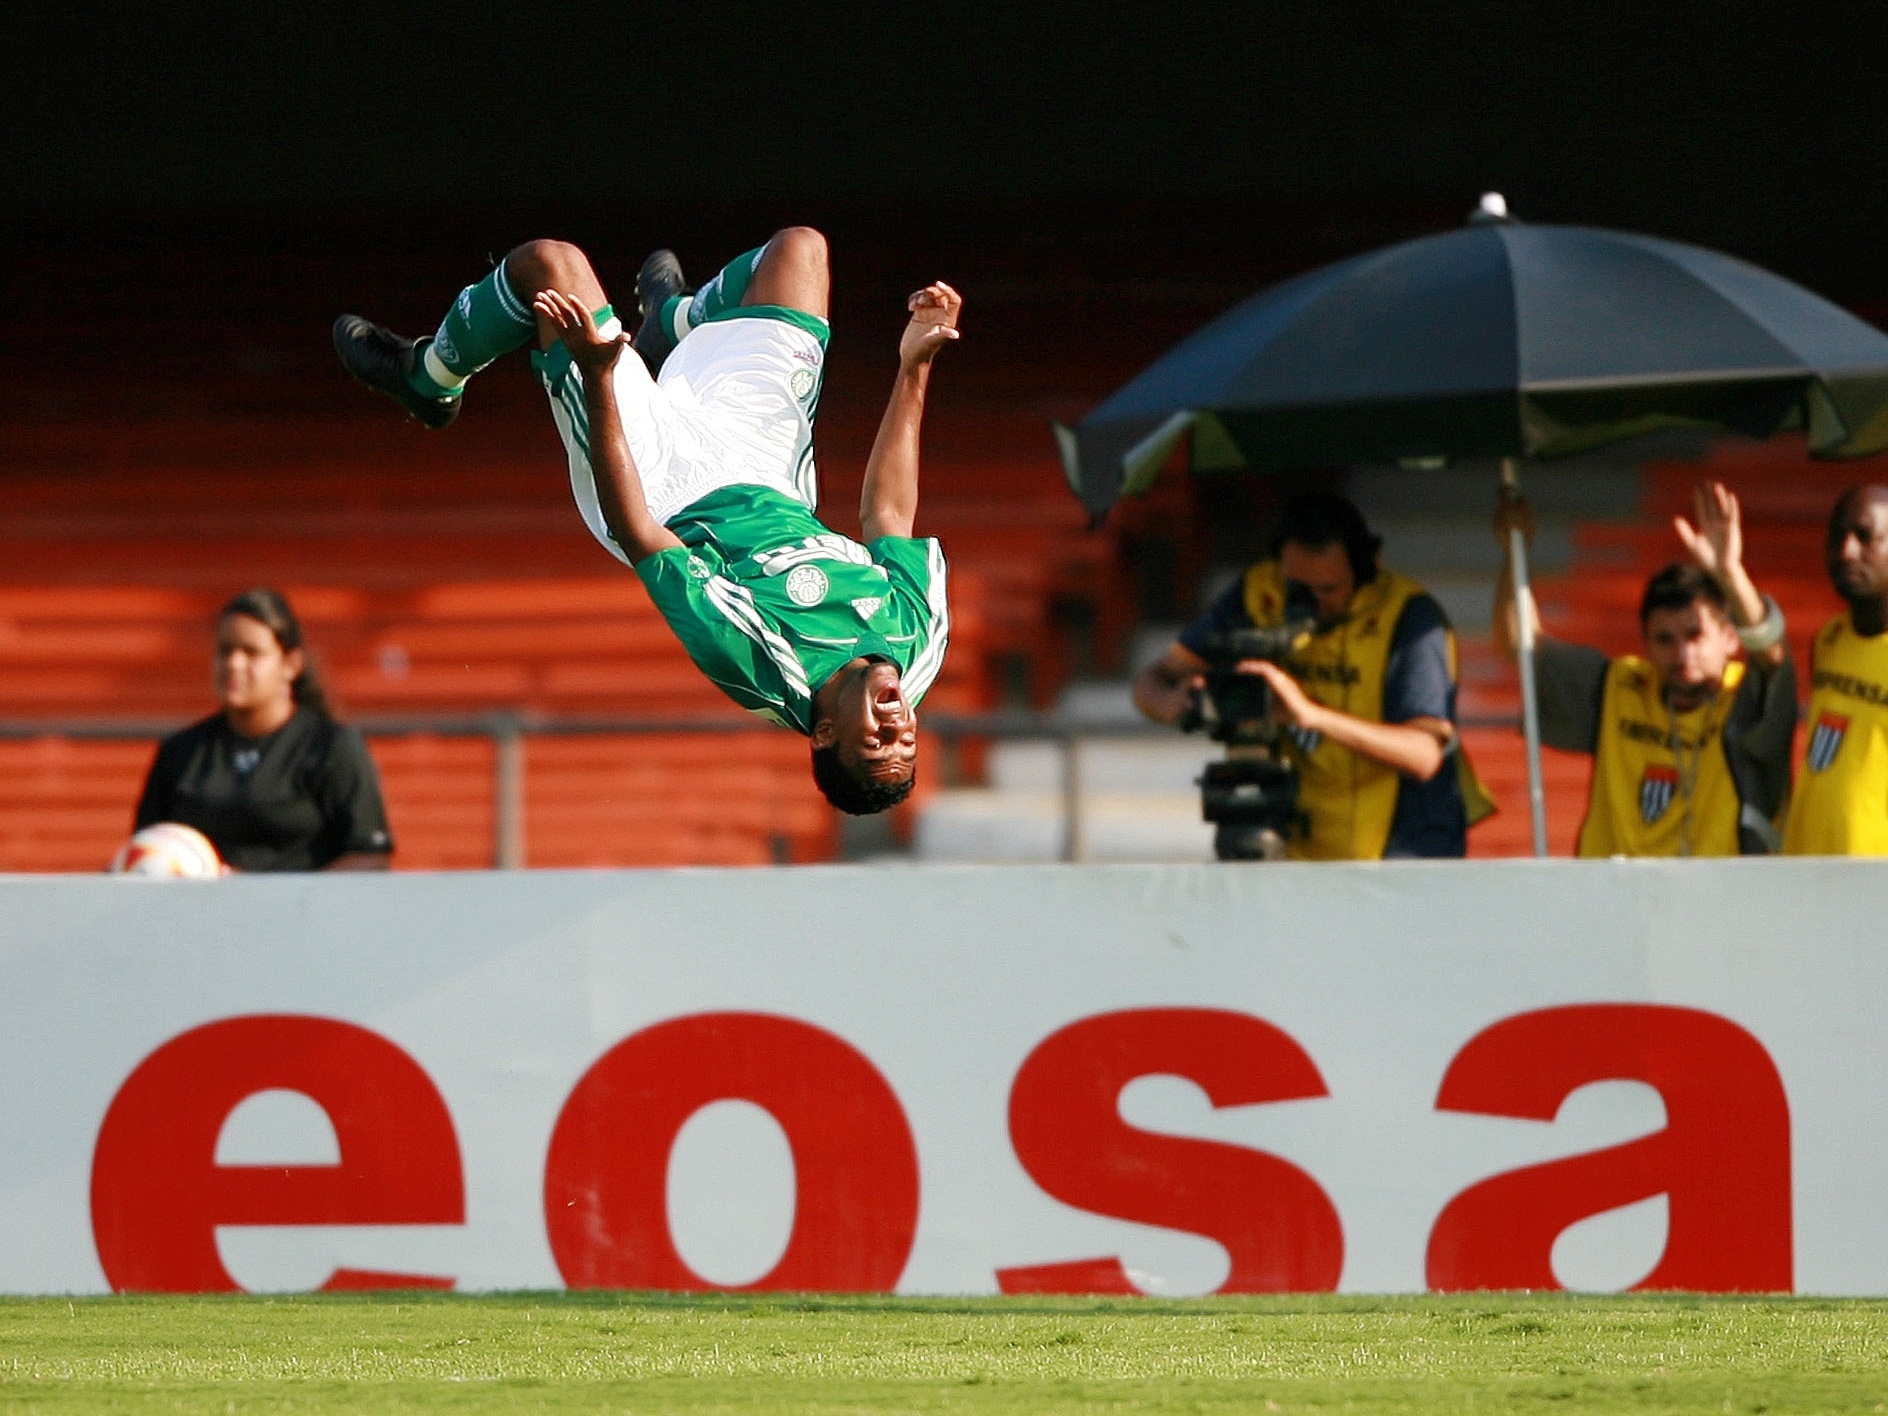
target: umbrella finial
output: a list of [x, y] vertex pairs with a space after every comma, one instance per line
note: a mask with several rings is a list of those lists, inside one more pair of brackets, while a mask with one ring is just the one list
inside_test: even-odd
[[1509, 210], [1505, 197], [1499, 192], [1485, 192], [1480, 198], [1476, 209], [1468, 214], [1467, 221], [1472, 224], [1509, 222], [1515, 220]]

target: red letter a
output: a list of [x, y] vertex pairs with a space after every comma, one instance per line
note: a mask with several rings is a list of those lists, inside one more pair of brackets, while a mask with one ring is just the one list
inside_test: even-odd
[[1718, 1016], [1688, 1009], [1648, 1005], [1580, 1005], [1545, 1010], [1502, 1020], [1467, 1043], [1448, 1069], [1436, 1105], [1443, 1110], [1550, 1121], [1568, 1094], [1590, 1082], [1636, 1080], [1659, 1090], [1669, 1119], [1663, 1131], [1628, 1143], [1491, 1177], [1465, 1190], [1446, 1206], [1431, 1232], [1426, 1279], [1434, 1290], [1558, 1288], [1551, 1266], [1552, 1244], [1567, 1227], [1584, 1218], [1664, 1193], [1669, 1197], [1669, 1236], [1661, 1261], [1636, 1288], [1717, 1291], [1788, 1291], [1793, 1281], [1789, 1116], [1781, 1081], [1767, 1052], [1747, 1031]]

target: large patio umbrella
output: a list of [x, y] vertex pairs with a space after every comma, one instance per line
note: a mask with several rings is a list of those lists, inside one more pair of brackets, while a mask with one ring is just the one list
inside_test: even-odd
[[[1191, 468], [1276, 470], [1348, 463], [1431, 465], [1442, 459], [1499, 458], [1510, 482], [1518, 459], [1564, 456], [1666, 427], [1702, 425], [1761, 437], [1800, 428], [1817, 457], [1856, 457], [1888, 449], [1888, 336], [1786, 279], [1719, 252], [1626, 232], [1513, 222], [1492, 193], [1467, 227], [1370, 252], [1305, 274], [1254, 295], [1179, 343], [1071, 428], [1056, 427], [1066, 475], [1089, 512], [1099, 520], [1119, 496], [1146, 490], [1184, 438]], [[1523, 625], [1521, 676], [1536, 854], [1546, 853], [1530, 636]], [[1519, 591], [1527, 589], [1519, 534], [1513, 539]]]

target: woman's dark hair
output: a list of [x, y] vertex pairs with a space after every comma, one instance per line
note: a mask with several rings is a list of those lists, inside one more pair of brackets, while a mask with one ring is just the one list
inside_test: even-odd
[[1713, 607], [1721, 617], [1728, 618], [1728, 602], [1724, 591], [1717, 581], [1696, 564], [1679, 562], [1668, 565], [1656, 573], [1648, 582], [1641, 601], [1639, 616], [1642, 630], [1653, 612], [1664, 610], [1683, 610], [1701, 600]]
[[303, 650], [303, 669], [291, 685], [291, 695], [295, 703], [325, 717], [332, 713], [311, 655], [306, 651], [300, 626], [285, 596], [272, 588], [255, 587], [236, 595], [219, 612], [218, 621], [233, 615], [242, 615], [258, 621], [268, 627], [283, 652]]
[[836, 746], [830, 745], [812, 749], [812, 772], [816, 784], [834, 808], [855, 816], [876, 814], [899, 804], [910, 795], [915, 785], [916, 774], [900, 783], [863, 782], [849, 774], [840, 762]]

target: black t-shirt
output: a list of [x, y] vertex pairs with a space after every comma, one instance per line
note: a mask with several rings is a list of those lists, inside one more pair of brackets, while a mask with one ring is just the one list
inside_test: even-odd
[[220, 712], [161, 741], [136, 811], [135, 828], [171, 820], [203, 831], [227, 863], [241, 871], [304, 871], [321, 869], [345, 853], [390, 853], [393, 847], [376, 770], [360, 733], [300, 706], [287, 724], [268, 736], [254, 740], [238, 735]]

